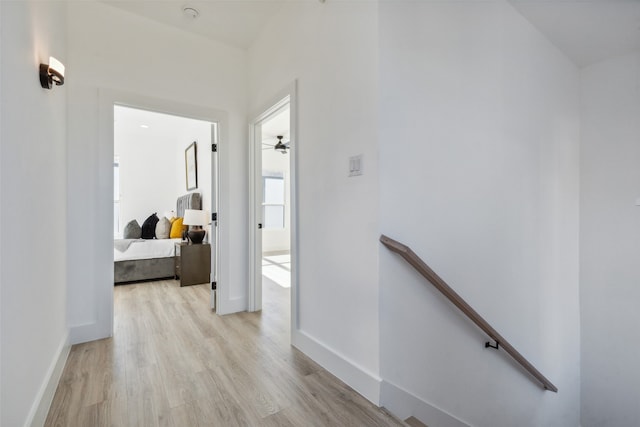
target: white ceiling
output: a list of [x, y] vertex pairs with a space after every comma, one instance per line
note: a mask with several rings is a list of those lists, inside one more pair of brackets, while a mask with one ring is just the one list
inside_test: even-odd
[[[138, 15], [215, 40], [220, 41], [232, 46], [247, 49], [257, 37], [260, 31], [271, 18], [282, 6], [282, 1], [266, 0], [134, 0], [101, 0], [102, 2]], [[200, 13], [196, 19], [186, 16], [183, 12], [184, 6], [195, 7]]]
[[[508, 0], [516, 9], [574, 62], [582, 66], [640, 49], [640, 0]], [[103, 0], [103, 2], [130, 12], [212, 39], [245, 49], [253, 43], [266, 23], [277, 13], [285, 2], [280, 0]], [[186, 17], [181, 11], [186, 5], [197, 8], [201, 15], [196, 19]]]
[[[203, 129], [203, 126], [210, 126], [209, 122], [184, 117], [176, 116], [139, 109], [120, 106], [114, 106], [114, 131], [116, 135], [121, 135], [125, 134], [129, 136], [128, 140], [135, 140], [136, 138], [145, 139], [149, 138], [159, 141], [168, 141], [173, 140], [177, 143], [184, 143], [184, 135], [189, 133], [196, 129]], [[114, 149], [116, 156], [120, 152], [118, 144], [122, 142], [120, 138], [115, 138]]]
[[509, 0], [513, 6], [554, 44], [579, 66], [584, 66], [640, 49], [640, 0]]

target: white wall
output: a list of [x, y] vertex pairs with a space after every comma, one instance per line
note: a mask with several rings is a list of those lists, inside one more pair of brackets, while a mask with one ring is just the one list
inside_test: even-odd
[[391, 392], [400, 392], [423, 401], [415, 411], [436, 407], [473, 426], [578, 426], [579, 400], [578, 213], [579, 76], [576, 68], [505, 2], [380, 2], [380, 180], [381, 232], [411, 246], [426, 262], [560, 389], [558, 394], [546, 392], [504, 354], [483, 348], [486, 336], [465, 318], [405, 262], [381, 246], [380, 251], [380, 281], [381, 375], [384, 380], [382, 404], [394, 411]]
[[[299, 331], [294, 332], [294, 343], [372, 400], [377, 401], [378, 341], [377, 221], [378, 195], [377, 164], [377, 5], [369, 2], [285, 3], [278, 16], [267, 25], [249, 52], [250, 108], [257, 114], [267, 101], [296, 79], [298, 86], [298, 149], [299, 261]], [[365, 175], [348, 179], [348, 157], [357, 154], [364, 154]]]
[[1, 318], [1, 337], [0, 426], [19, 426], [42, 423], [42, 411], [46, 411], [52, 397], [50, 378], [55, 388], [55, 367], [58, 360], [65, 357], [67, 346], [66, 303], [66, 141], [66, 85], [49, 90], [41, 89], [38, 78], [39, 62], [47, 62], [51, 54], [66, 64], [67, 56], [65, 5], [60, 3], [27, 1], [4, 2], [0, 4], [2, 37], [0, 48], [2, 52], [0, 115], [1, 121], [0, 177], [2, 201], [0, 209]]
[[640, 251], [640, 207], [635, 205], [640, 197], [640, 130], [639, 126], [640, 108], [640, 52], [591, 65], [582, 70], [581, 226], [580, 254], [582, 341], [582, 425], [586, 427], [640, 425], [640, 373], [637, 368], [637, 362], [640, 358], [640, 345], [637, 329], [640, 319], [637, 303], [640, 298], [638, 255]]
[[69, 317], [73, 341], [99, 338], [112, 332], [104, 311], [110, 306], [101, 292], [109, 292], [109, 278], [112, 273], [111, 222], [110, 206], [112, 182], [110, 176], [112, 153], [98, 143], [108, 132], [108, 123], [100, 124], [102, 89], [136, 94], [145, 97], [228, 111], [228, 140], [221, 140], [220, 155], [222, 193], [228, 196], [220, 201], [220, 238], [222, 247], [229, 247], [220, 253], [220, 265], [226, 276], [220, 281], [228, 284], [227, 299], [229, 310], [243, 310], [246, 306], [247, 211], [246, 144], [246, 53], [242, 51], [145, 19], [98, 2], [72, 2], [69, 6], [69, 106], [69, 170], [68, 174], [69, 208]]
[[[176, 182], [178, 184], [177, 195], [187, 194], [186, 187], [185, 150], [192, 142], [196, 142], [197, 148], [197, 188], [188, 192], [197, 192], [201, 194], [202, 200], [202, 208], [211, 211], [211, 133], [211, 123], [199, 121], [190, 121], [189, 126], [184, 127], [178, 138], [176, 157], [178, 164]], [[175, 199], [174, 201], [174, 210], [175, 208]]]
[[[191, 191], [201, 193], [204, 209], [210, 209], [211, 189], [210, 179], [211, 167], [210, 143], [211, 139], [211, 123], [175, 116], [127, 108], [117, 107], [114, 131], [114, 153], [120, 160], [120, 232], [130, 220], [135, 219], [141, 225], [148, 216], [155, 212], [161, 217], [168, 211], [176, 211], [176, 199], [187, 192], [185, 174], [185, 149], [193, 142], [197, 142], [198, 188]], [[140, 128], [141, 123], [147, 124], [148, 128]]]

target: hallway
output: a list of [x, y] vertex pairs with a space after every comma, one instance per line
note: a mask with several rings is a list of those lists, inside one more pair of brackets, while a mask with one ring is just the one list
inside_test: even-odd
[[206, 285], [179, 288], [174, 280], [115, 286], [115, 333], [113, 338], [77, 345], [72, 348], [45, 425], [50, 426], [353, 426], [378, 426], [403, 425], [376, 407], [301, 353], [289, 345], [289, 289], [271, 284], [264, 296], [265, 312], [217, 316], [208, 309], [209, 290]]

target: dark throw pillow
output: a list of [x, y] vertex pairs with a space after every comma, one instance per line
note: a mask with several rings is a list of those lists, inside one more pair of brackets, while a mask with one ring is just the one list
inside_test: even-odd
[[141, 237], [143, 239], [155, 239], [155, 234], [156, 226], [159, 220], [155, 212], [145, 220], [142, 226], [142, 230]]
[[124, 228], [123, 235], [123, 239], [140, 239], [142, 234], [142, 230], [138, 222], [135, 219], [128, 222]]

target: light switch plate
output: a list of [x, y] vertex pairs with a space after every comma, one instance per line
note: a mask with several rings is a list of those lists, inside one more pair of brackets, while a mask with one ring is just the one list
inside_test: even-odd
[[358, 176], [363, 174], [362, 168], [363, 166], [363, 156], [361, 155], [356, 155], [358, 156], [353, 156], [349, 158], [349, 177]]

